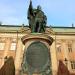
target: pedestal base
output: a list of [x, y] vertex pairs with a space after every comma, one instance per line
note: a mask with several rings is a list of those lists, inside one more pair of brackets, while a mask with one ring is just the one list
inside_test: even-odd
[[25, 46], [24, 52], [23, 55], [23, 59], [21, 69], [21, 73], [22, 75], [26, 75], [25, 73], [27, 72], [27, 75], [48, 75], [52, 75], [52, 71], [51, 67], [52, 69], [51, 62], [51, 58], [50, 49], [49, 49], [53, 41], [53, 38], [45, 34], [39, 33], [40, 34], [35, 33], [37, 34], [30, 34], [23, 37], [22, 38], [22, 42]]

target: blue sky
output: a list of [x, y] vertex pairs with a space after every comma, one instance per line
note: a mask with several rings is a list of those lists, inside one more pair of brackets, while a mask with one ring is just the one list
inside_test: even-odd
[[[36, 9], [37, 5], [41, 5], [42, 9], [46, 15], [47, 17], [47, 25], [50, 26], [48, 25], [57, 26], [71, 26], [73, 22], [74, 25], [75, 23], [75, 0], [32, 0], [33, 4], [34, 9], [35, 7]], [[30, 0], [0, 0], [0, 20], [2, 23], [2, 24], [17, 25], [22, 25], [24, 23], [26, 25], [28, 25], [27, 15], [27, 11], [29, 4]]]

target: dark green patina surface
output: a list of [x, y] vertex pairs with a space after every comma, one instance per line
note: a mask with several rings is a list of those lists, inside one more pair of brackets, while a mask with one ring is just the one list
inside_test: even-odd
[[42, 75], [51, 75], [52, 74], [51, 71], [52, 73], [51, 66], [51, 58], [49, 50], [45, 44], [39, 41], [36, 41], [32, 43], [28, 46], [27, 50], [25, 50], [23, 57], [22, 69], [23, 73], [28, 73], [28, 75], [32, 75], [34, 73], [40, 73]]
[[26, 54], [26, 60], [29, 66], [30, 66], [37, 71], [39, 71], [43, 69], [48, 62], [48, 55], [49, 57], [48, 52], [48, 48], [45, 46], [46, 45], [40, 42], [35, 42], [31, 44], [28, 48]]
[[27, 16], [29, 23], [29, 28], [30, 28], [32, 33], [36, 32], [40, 33], [45, 32], [46, 25], [47, 21], [47, 18], [43, 11], [41, 10], [41, 6], [37, 6], [37, 9], [34, 9], [32, 5], [32, 1], [30, 1], [30, 4], [28, 10], [28, 16]]

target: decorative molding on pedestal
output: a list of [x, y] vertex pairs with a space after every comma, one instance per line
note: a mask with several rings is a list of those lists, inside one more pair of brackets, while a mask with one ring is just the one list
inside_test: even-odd
[[30, 40], [42, 40], [46, 42], [50, 45], [52, 44], [54, 40], [52, 40], [54, 39], [46, 34], [38, 33], [31, 33], [31, 34], [23, 36], [22, 39], [21, 39], [23, 44], [25, 45], [26, 42]]

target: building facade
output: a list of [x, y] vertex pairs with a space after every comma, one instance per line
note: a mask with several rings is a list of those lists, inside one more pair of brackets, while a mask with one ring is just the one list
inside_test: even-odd
[[[59, 59], [60, 60], [62, 60], [64, 64], [68, 67], [68, 69], [71, 73], [75, 73], [75, 27], [46, 27], [46, 29], [45, 33], [41, 33], [44, 34], [46, 34], [52, 37], [54, 40], [51, 46], [50, 47], [51, 60], [52, 66], [52, 71], [53, 75], [56, 75], [58, 70]], [[25, 26], [21, 25], [23, 26], [19, 26], [9, 25], [11, 26], [7, 25], [0, 25], [0, 69], [4, 63], [4, 60], [6, 56], [9, 57], [9, 56], [13, 56], [15, 64], [16, 71], [16, 75], [18, 75], [19, 72], [21, 67], [22, 59], [25, 48], [25, 44], [24, 46], [21, 39], [23, 36], [29, 35], [31, 34], [30, 30], [28, 26]], [[34, 34], [36, 34], [35, 32]]]

